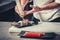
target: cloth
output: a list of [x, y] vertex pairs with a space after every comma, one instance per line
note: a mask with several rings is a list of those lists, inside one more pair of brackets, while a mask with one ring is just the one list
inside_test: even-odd
[[[45, 10], [37, 12], [34, 13], [34, 17], [38, 19], [40, 19], [40, 18], [44, 21], [50, 21], [55, 19], [59, 17], [60, 17], [60, 10], [59, 12], [60, 8], [60, 7], [58, 7], [53, 9], [47, 10]], [[39, 6], [40, 8], [42, 4], [43, 5], [47, 3], [49, 3], [49, 1], [52, 2], [54, 0], [33, 0], [34, 4], [34, 6]], [[55, 0], [55, 2], [60, 4], [60, 0]]]

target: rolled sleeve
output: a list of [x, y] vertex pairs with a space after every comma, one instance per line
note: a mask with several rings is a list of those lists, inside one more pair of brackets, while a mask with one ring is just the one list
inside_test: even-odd
[[60, 4], [60, 0], [55, 0], [55, 2]]

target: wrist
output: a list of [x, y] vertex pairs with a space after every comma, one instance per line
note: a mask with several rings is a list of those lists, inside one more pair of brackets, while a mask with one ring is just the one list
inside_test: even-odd
[[40, 8], [42, 9], [40, 10], [45, 10], [46, 9], [46, 5], [42, 5]]
[[32, 10], [30, 10], [30, 12], [29, 10], [27, 14], [31, 14], [35, 12]]

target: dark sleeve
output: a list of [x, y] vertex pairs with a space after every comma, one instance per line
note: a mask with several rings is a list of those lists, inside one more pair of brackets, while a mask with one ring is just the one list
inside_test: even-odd
[[27, 10], [31, 10], [32, 8], [31, 9], [30, 5], [33, 5], [33, 1], [31, 0], [32, 1], [29, 0], [29, 1], [25, 7], [24, 9]]

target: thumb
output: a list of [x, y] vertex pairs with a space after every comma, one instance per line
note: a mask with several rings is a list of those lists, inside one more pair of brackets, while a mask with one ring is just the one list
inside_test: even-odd
[[32, 5], [29, 6], [32, 8], [34, 8], [34, 6]]

